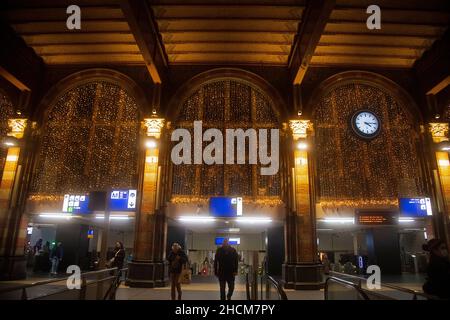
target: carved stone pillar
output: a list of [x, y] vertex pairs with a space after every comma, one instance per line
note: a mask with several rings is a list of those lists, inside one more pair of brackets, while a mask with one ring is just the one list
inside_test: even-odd
[[299, 289], [317, 289], [323, 286], [322, 271], [322, 267], [318, 260], [317, 249], [315, 211], [315, 195], [313, 162], [312, 152], [313, 136], [312, 123], [308, 120], [291, 120], [289, 125], [292, 131], [293, 155], [291, 179], [292, 186], [292, 212], [288, 213], [286, 221], [286, 238], [290, 249], [287, 253], [286, 263], [283, 267], [283, 276], [286, 288]]
[[433, 221], [435, 236], [440, 238], [446, 242], [448, 247], [450, 247], [450, 166], [449, 151], [450, 153], [449, 130], [449, 123], [429, 123], [429, 131], [433, 145], [431, 158], [434, 163], [432, 165], [434, 185], [435, 189], [434, 192], [436, 199], [437, 212], [433, 212]]
[[26, 217], [23, 213], [23, 206], [26, 195], [29, 182], [27, 178], [31, 167], [30, 163], [32, 157], [32, 153], [30, 149], [32, 145], [32, 126], [27, 126], [29, 120], [21, 118], [19, 119], [9, 119], [8, 123], [10, 128], [7, 138], [1, 142], [1, 147], [7, 148], [7, 155], [0, 184], [0, 280], [9, 280], [22, 279], [26, 277], [26, 261], [24, 254], [27, 226], [27, 222]]
[[164, 119], [154, 118], [144, 119], [143, 124], [145, 131], [143, 135], [144, 140], [141, 147], [145, 150], [141, 152], [140, 163], [141, 168], [138, 194], [140, 195], [139, 210], [138, 208], [136, 215], [135, 240], [133, 258], [133, 262], [129, 263], [128, 285], [134, 287], [158, 287], [165, 286], [167, 282], [167, 271], [166, 264], [164, 260], [165, 240], [167, 228], [164, 207], [159, 208], [158, 203], [158, 199], [159, 181], [161, 180], [160, 153], [161, 145], [160, 137], [164, 124]]

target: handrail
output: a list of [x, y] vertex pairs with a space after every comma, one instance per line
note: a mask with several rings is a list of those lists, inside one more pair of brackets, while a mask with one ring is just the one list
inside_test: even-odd
[[[80, 276], [82, 283], [80, 289], [80, 299], [82, 298], [84, 293], [87, 286], [114, 279], [107, 291], [107, 292], [103, 299], [105, 299], [109, 296], [112, 300], [113, 295], [120, 284], [121, 280], [122, 271], [126, 273], [128, 269], [120, 269], [120, 270], [116, 267], [112, 268], [104, 269], [82, 273]], [[28, 284], [6, 288], [0, 290], [0, 294], [2, 294], [15, 291], [22, 290], [22, 300], [28, 300], [26, 289], [32, 288], [37, 286], [44, 285], [66, 281], [71, 276], [62, 277], [62, 278], [39, 281]], [[85, 281], [88, 276], [98, 275], [116, 271], [120, 271], [115, 275], [111, 275], [108, 277], [91, 281], [88, 283]], [[58, 294], [71, 290], [65, 287], [64, 289], [44, 295], [37, 297], [39, 298], [46, 297]]]
[[[437, 297], [421, 292], [412, 289], [400, 287], [395, 285], [388, 284], [383, 283], [381, 286], [409, 294], [413, 295], [413, 300], [417, 300], [417, 297], [420, 296], [431, 300], [435, 300], [438, 298]], [[357, 279], [359, 281], [359, 285], [361, 288], [361, 282], [363, 281], [367, 281], [367, 279], [363, 277], [358, 276], [334, 271], [330, 271], [330, 274], [338, 276], [343, 276], [345, 277]]]
[[325, 300], [330, 300], [328, 299], [329, 295], [328, 296], [329, 292], [328, 285], [329, 287], [329, 281], [334, 281], [348, 287], [351, 287], [357, 291], [361, 296], [364, 300], [370, 300], [366, 293], [362, 290], [360, 286], [355, 284], [355, 283], [331, 276], [326, 279], [325, 284], [324, 294], [325, 296]]
[[271, 276], [267, 274], [265, 274], [266, 277], [268, 281], [272, 283], [277, 290], [278, 294], [280, 298], [280, 300], [288, 300], [287, 296], [285, 292], [279, 282], [277, 281]]
[[[287, 296], [279, 282], [277, 281], [271, 276], [267, 274], [265, 274], [260, 276], [261, 280], [261, 295], [263, 286], [262, 285], [263, 279], [267, 280], [269, 282], [274, 286], [277, 291], [278, 296], [280, 301], [281, 300], [288, 300]], [[247, 300], [251, 300], [250, 288], [250, 284], [249, 273], [247, 273], [246, 276], [246, 292]]]
[[[70, 277], [71, 277], [69, 274], [69, 276], [53, 279], [44, 280], [26, 284], [0, 289], [0, 294], [6, 292], [15, 291], [17, 290], [30, 288], [36, 286], [59, 282], [66, 280]], [[106, 272], [111, 271], [117, 270], [117, 267], [114, 268], [104, 269], [82, 273], [81, 272], [81, 277], [89, 275], [93, 275]]]

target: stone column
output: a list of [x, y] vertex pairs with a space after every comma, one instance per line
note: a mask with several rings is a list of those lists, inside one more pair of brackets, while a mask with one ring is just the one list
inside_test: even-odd
[[159, 182], [161, 179], [160, 154], [161, 134], [164, 124], [164, 119], [154, 117], [143, 120], [143, 127], [146, 132], [142, 134], [143, 140], [140, 146], [143, 150], [140, 157], [140, 173], [138, 193], [140, 201], [136, 216], [135, 239], [133, 259], [129, 264], [128, 285], [134, 287], [158, 287], [165, 286], [167, 282], [167, 271], [166, 264], [164, 260], [165, 240], [167, 227], [164, 209], [158, 207], [158, 198]]
[[[429, 131], [432, 142], [431, 155], [432, 163], [431, 168], [433, 172], [432, 179], [433, 177], [434, 194], [436, 199], [435, 212], [433, 212], [433, 222], [434, 236], [440, 238], [446, 242], [448, 247], [450, 247], [450, 225], [449, 221], [450, 217], [450, 158], [449, 160], [450, 144], [448, 135], [449, 133], [449, 123], [429, 123]], [[427, 232], [431, 240], [432, 237], [429, 226], [427, 226]]]
[[290, 249], [287, 253], [286, 263], [283, 267], [283, 275], [286, 288], [299, 289], [318, 289], [323, 286], [322, 271], [322, 267], [318, 260], [315, 212], [315, 194], [313, 160], [312, 152], [313, 136], [312, 123], [308, 120], [291, 120], [289, 124], [292, 131], [292, 171], [291, 175], [292, 191], [292, 211], [288, 213], [286, 221], [286, 236]]
[[24, 198], [24, 186], [21, 182], [24, 172], [29, 170], [28, 161], [31, 156], [25, 149], [25, 140], [24, 136], [30, 137], [31, 128], [27, 130], [27, 119], [19, 118], [21, 119], [9, 119], [9, 123], [10, 131], [7, 138], [1, 142], [3, 147], [7, 147], [7, 155], [0, 184], [0, 279], [7, 280], [22, 279], [26, 277], [26, 260], [24, 256], [24, 251], [27, 227], [26, 217], [22, 214], [23, 212], [21, 204]]

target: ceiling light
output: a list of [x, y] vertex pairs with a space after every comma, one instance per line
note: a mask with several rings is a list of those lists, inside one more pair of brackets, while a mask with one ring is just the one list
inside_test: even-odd
[[206, 216], [180, 216], [178, 219], [179, 221], [189, 223], [210, 223], [215, 221], [216, 220], [214, 217]]
[[43, 213], [38, 215], [40, 216], [38, 217], [47, 218], [51, 218], [62, 219], [60, 218], [70, 219], [74, 217], [74, 216], [70, 214], [60, 213]]
[[257, 224], [264, 223], [268, 223], [272, 222], [272, 219], [267, 217], [240, 217], [236, 219], [236, 222], [240, 223]]
[[331, 217], [329, 218], [325, 218], [324, 217], [323, 222], [330, 223], [350, 224], [354, 224], [354, 218], [352, 217]]

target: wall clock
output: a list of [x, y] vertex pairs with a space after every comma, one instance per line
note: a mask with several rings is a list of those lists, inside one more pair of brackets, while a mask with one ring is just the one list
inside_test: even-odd
[[374, 112], [367, 110], [359, 110], [354, 113], [351, 119], [351, 125], [353, 130], [359, 137], [367, 139], [372, 139], [376, 137], [379, 133], [381, 128], [381, 123], [379, 118]]

